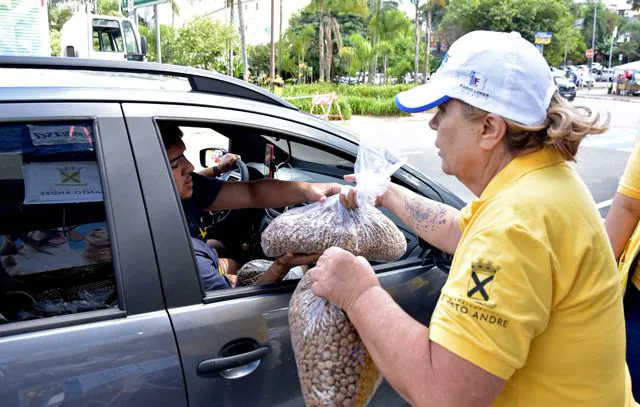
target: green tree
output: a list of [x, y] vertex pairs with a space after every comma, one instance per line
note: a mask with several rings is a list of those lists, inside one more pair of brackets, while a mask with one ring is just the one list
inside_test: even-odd
[[179, 30], [177, 36], [175, 43], [175, 59], [177, 64], [191, 66], [208, 70], [214, 70], [220, 72], [225, 72], [225, 62], [229, 45], [235, 48], [236, 44], [237, 36], [233, 27], [214, 21], [206, 17], [196, 17]]
[[[397, 40], [403, 37], [404, 34], [411, 30], [411, 22], [405, 14], [396, 8], [387, 6], [383, 11], [381, 15], [381, 22], [380, 35], [381, 41], [377, 50], [383, 57], [383, 72], [385, 84], [388, 80], [389, 57], [397, 52], [398, 46]], [[388, 1], [385, 5], [389, 3]]]
[[50, 40], [51, 56], [61, 56], [61, 39], [59, 30], [51, 29], [49, 33], [50, 35]]
[[447, 7], [447, 11], [442, 23], [443, 29], [455, 34], [451, 40], [455, 40], [460, 36], [473, 30], [518, 31], [524, 38], [533, 43], [535, 38], [535, 33], [539, 31], [548, 31], [554, 33], [554, 38], [549, 46], [545, 46], [544, 54], [547, 59], [559, 62], [564, 56], [565, 49], [562, 45], [567, 45], [569, 37], [571, 48], [579, 47], [579, 39], [573, 35], [570, 31], [574, 18], [571, 14], [568, 3], [564, 0], [530, 0], [525, 2], [520, 0], [476, 0], [472, 2], [465, 0], [451, 0]]
[[640, 57], [640, 21], [633, 19], [629, 19], [624, 21], [624, 22], [620, 27], [619, 34], [629, 38], [631, 40], [615, 44], [613, 61], [615, 61], [615, 65], [620, 63], [617, 58], [618, 54], [623, 54], [623, 63], [627, 63], [636, 60]]
[[270, 45], [262, 44], [260, 45], [248, 46], [248, 63], [252, 71], [256, 77], [262, 74], [268, 74], [270, 67], [270, 55], [271, 49]]
[[435, 10], [442, 9], [446, 7], [446, 0], [427, 0], [425, 4], [421, 8], [422, 12], [424, 15], [426, 23], [426, 35], [425, 48], [424, 81], [426, 82], [428, 79], [430, 74], [429, 65], [430, 57], [431, 39], [431, 35], [434, 28], [434, 23], [439, 23], [434, 21], [433, 15]]
[[[596, 23], [595, 60], [600, 62], [604, 62], [608, 59], [610, 40], [614, 27], [620, 24], [620, 16], [615, 12], [610, 10], [599, 1], [597, 7]], [[591, 48], [593, 33], [594, 7], [594, 2], [591, 0], [582, 4], [581, 11], [581, 17], [585, 19], [582, 29], [582, 34], [585, 39], [587, 47]]]
[[299, 82], [304, 76], [302, 70], [305, 65], [305, 58], [309, 48], [309, 44], [315, 36], [315, 31], [312, 25], [304, 25], [302, 28], [296, 31], [290, 30], [285, 34], [286, 41], [288, 42], [288, 48], [291, 53], [297, 60], [298, 73], [296, 74]]
[[366, 0], [312, 0], [307, 9], [317, 14], [319, 19], [318, 39], [319, 45], [319, 80], [324, 81], [326, 79], [330, 80], [333, 66], [333, 43], [335, 38], [339, 50], [342, 46], [340, 26], [336, 17], [338, 14], [351, 13], [366, 16], [368, 11]]
[[[163, 62], [169, 64], [177, 64], [176, 55], [176, 48], [177, 32], [170, 26], [161, 24], [160, 26], [161, 50]], [[138, 28], [140, 35], [145, 36], [148, 42], [148, 49], [147, 60], [151, 62], [156, 62], [156, 31], [153, 29], [143, 24], [139, 24]]]
[[[351, 72], [355, 73], [354, 71], [360, 69], [360, 76], [359, 81], [364, 81], [368, 62], [369, 62], [372, 56], [373, 50], [371, 43], [358, 33], [351, 35], [349, 39], [352, 45], [353, 53], [351, 60], [351, 64], [350, 68]], [[371, 75], [375, 75], [375, 73], [368, 72]]]
[[414, 60], [414, 78], [417, 84], [418, 73], [419, 71], [420, 41], [420, 8], [421, 0], [409, 0], [414, 5], [415, 11], [414, 23], [415, 29], [415, 37]]
[[120, 1], [116, 0], [98, 0], [97, 9], [97, 14], [103, 15], [120, 16], [120, 17], [125, 15], [121, 9], [121, 5]]

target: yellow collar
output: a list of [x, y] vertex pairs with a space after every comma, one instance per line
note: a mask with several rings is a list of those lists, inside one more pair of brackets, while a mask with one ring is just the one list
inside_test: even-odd
[[560, 164], [565, 162], [564, 158], [554, 149], [550, 147], [546, 147], [538, 151], [521, 156], [515, 158], [506, 165], [489, 183], [479, 198], [482, 202], [491, 198], [529, 172], [546, 167]]

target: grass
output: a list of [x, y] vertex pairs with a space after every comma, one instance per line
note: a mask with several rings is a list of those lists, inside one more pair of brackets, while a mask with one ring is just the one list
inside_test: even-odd
[[[415, 85], [383, 85], [373, 86], [361, 84], [357, 85], [338, 85], [326, 82], [320, 83], [284, 86], [283, 95], [284, 98], [299, 96], [309, 96], [318, 94], [337, 93], [340, 108], [346, 120], [350, 118], [352, 114], [358, 115], [381, 116], [394, 116], [409, 115], [402, 112], [395, 106], [394, 99], [395, 95], [401, 92], [412, 88]], [[309, 112], [311, 105], [311, 99], [294, 99], [289, 101], [300, 109]], [[333, 108], [331, 113], [337, 113], [337, 109]]]

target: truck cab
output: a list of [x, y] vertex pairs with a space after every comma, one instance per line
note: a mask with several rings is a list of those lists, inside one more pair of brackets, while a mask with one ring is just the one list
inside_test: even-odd
[[63, 26], [61, 30], [61, 54], [65, 57], [75, 57], [92, 59], [123, 60], [143, 61], [147, 53], [147, 43], [146, 38], [140, 36], [132, 20], [128, 18], [84, 13], [80, 11], [71, 17]]

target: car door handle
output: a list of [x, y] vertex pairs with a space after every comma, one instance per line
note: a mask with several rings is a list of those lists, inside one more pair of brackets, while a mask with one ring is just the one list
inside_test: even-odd
[[254, 350], [244, 353], [227, 357], [223, 357], [210, 359], [200, 362], [197, 368], [197, 373], [203, 375], [210, 374], [246, 365], [253, 362], [260, 360], [267, 356], [272, 349], [268, 346], [261, 346]]

